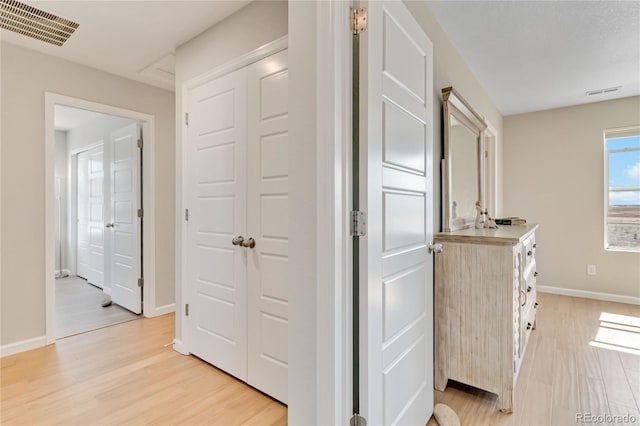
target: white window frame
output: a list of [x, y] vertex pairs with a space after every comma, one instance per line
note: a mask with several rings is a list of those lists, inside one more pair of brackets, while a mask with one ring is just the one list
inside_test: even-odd
[[[640, 136], [640, 126], [628, 126], [630, 127], [607, 129], [603, 130], [604, 168], [604, 248], [606, 251], [629, 252], [640, 252], [640, 246], [636, 247], [623, 247], [609, 246], [608, 239], [608, 217], [610, 194], [612, 190], [609, 184], [609, 157], [611, 153], [626, 152], [640, 152], [640, 148], [634, 148], [610, 150], [607, 147], [607, 140], [627, 137]], [[624, 191], [640, 191], [640, 186], [633, 186], [631, 187], [619, 187], [614, 189], [613, 192]]]

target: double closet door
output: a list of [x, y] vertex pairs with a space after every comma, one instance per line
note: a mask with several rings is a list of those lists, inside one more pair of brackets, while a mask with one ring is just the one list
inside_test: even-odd
[[185, 206], [188, 210], [185, 271], [188, 289], [188, 348], [191, 353], [283, 402], [287, 402], [288, 348], [288, 79], [287, 52], [283, 51], [236, 71], [187, 90], [186, 109], [189, 118], [185, 143], [184, 184]]

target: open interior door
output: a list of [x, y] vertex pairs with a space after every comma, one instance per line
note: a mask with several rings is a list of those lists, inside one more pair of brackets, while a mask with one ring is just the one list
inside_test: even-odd
[[425, 425], [433, 412], [433, 259], [427, 248], [433, 234], [433, 85], [432, 44], [402, 1], [372, 1], [361, 5], [367, 8], [367, 30], [359, 35], [360, 139], [360, 168], [359, 205], [368, 215], [367, 235], [359, 239], [359, 281], [359, 413], [371, 424], [402, 424]]
[[139, 284], [142, 262], [141, 232], [142, 220], [137, 211], [140, 207], [141, 181], [140, 173], [141, 153], [137, 145], [138, 137], [140, 132], [138, 123], [133, 123], [110, 134], [110, 144], [112, 148], [111, 177], [111, 221], [105, 225], [111, 231], [110, 258], [112, 297], [113, 302], [137, 314], [142, 313], [142, 288]]

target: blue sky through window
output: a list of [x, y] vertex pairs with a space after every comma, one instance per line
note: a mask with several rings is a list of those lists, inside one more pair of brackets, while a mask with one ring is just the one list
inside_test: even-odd
[[[609, 153], [609, 188], [632, 187], [640, 187], [640, 151], [626, 151]], [[623, 191], [619, 192], [610, 192], [609, 205], [615, 205], [640, 206], [640, 191]], [[626, 149], [624, 148], [640, 149], [640, 136], [608, 139], [606, 146], [608, 151]]]

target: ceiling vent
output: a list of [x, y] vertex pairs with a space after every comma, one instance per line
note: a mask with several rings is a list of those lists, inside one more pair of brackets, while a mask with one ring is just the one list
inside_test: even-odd
[[594, 90], [592, 91], [588, 91], [584, 94], [587, 96], [592, 96], [596, 95], [605, 94], [617, 91], [623, 86], [616, 86], [618, 87], [613, 87], [609, 88]]
[[28, 5], [15, 0], [0, 0], [0, 28], [8, 30], [45, 42], [59, 46], [62, 46], [73, 33], [78, 28], [79, 24]]

